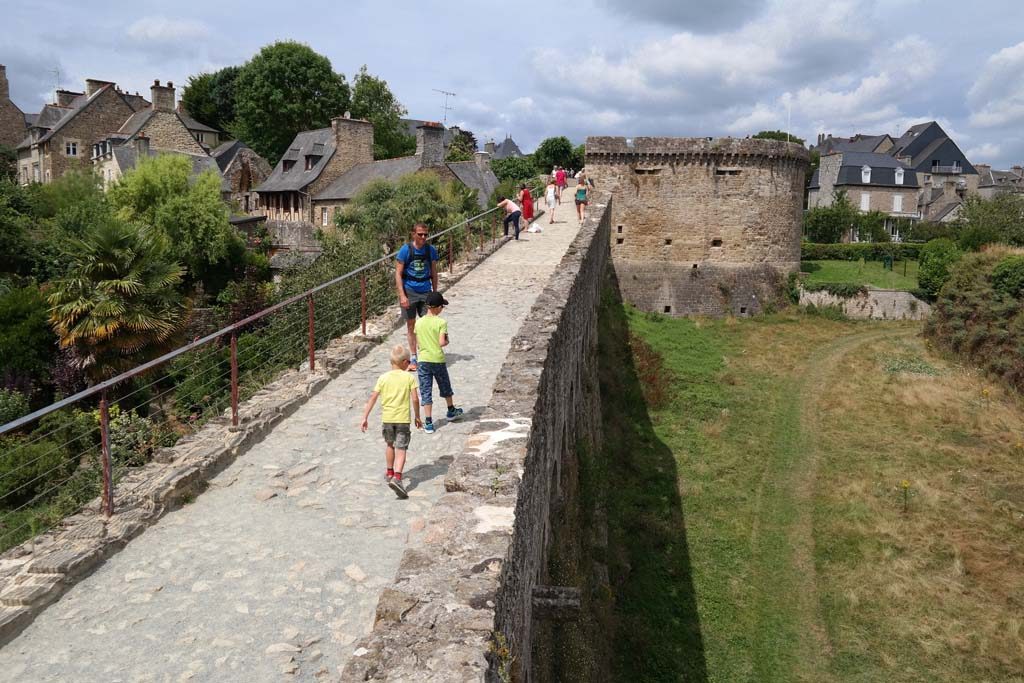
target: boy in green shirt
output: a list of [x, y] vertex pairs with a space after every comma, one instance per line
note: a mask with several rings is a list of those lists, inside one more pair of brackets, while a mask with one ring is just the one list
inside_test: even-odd
[[448, 407], [446, 417], [451, 421], [463, 415], [463, 410], [455, 405], [443, 347], [449, 344], [447, 321], [439, 316], [443, 309], [448, 303], [439, 292], [431, 292], [427, 296], [428, 315], [418, 319], [414, 328], [418, 350], [418, 375], [421, 403], [424, 408], [425, 416], [424, 431], [429, 434], [435, 433], [435, 429], [432, 419], [432, 385], [436, 378], [440, 396], [445, 399]]
[[411, 398], [417, 428], [421, 428], [420, 410], [416, 392], [416, 379], [408, 373], [410, 355], [403, 345], [397, 345], [391, 350], [390, 359], [392, 369], [379, 377], [366, 404], [361, 424], [361, 431], [366, 432], [368, 428], [368, 416], [380, 396], [382, 409], [382, 432], [386, 445], [386, 482], [399, 498], [407, 498], [407, 492], [402, 479], [402, 474], [411, 437], [409, 404]]

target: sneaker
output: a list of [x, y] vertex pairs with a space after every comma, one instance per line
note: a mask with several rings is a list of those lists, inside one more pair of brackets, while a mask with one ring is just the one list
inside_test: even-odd
[[432, 421], [428, 421], [424, 423], [423, 430], [424, 428], [425, 433], [429, 434], [433, 434], [436, 430], [434, 425]]
[[462, 408], [454, 407], [447, 410], [446, 416], [448, 420], [453, 420], [457, 419], [462, 416], [464, 412]]
[[408, 494], [402, 479], [393, 478], [388, 481], [389, 486], [399, 498], [404, 499], [408, 498]]

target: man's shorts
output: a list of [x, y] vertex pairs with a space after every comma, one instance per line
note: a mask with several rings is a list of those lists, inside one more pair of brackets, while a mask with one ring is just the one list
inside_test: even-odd
[[409, 302], [408, 308], [402, 308], [403, 317], [408, 320], [415, 320], [417, 316], [422, 317], [427, 315], [428, 309], [426, 303], [426, 299], [429, 292], [418, 292], [406, 289], [405, 294]]
[[446, 363], [426, 362], [419, 361], [417, 371], [420, 393], [420, 405], [432, 405], [432, 389], [433, 379], [437, 381], [439, 393], [442, 398], [453, 397], [453, 391], [451, 385]]
[[382, 434], [386, 444], [400, 450], [407, 450], [411, 439], [411, 431], [409, 423], [382, 423]]

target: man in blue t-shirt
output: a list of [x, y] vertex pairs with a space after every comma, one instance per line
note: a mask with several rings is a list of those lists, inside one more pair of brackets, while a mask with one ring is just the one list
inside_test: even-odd
[[427, 312], [426, 298], [429, 293], [436, 290], [438, 286], [438, 253], [434, 247], [425, 243], [430, 231], [424, 223], [418, 223], [413, 226], [411, 243], [403, 245], [396, 256], [396, 273], [395, 277], [400, 306], [407, 325], [407, 337], [411, 356], [409, 370], [417, 371], [416, 357], [417, 345], [414, 329], [417, 316], [425, 316]]

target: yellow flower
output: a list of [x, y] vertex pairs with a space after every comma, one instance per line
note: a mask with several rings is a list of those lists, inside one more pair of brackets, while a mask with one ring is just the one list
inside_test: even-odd
[[987, 388], [983, 388], [982, 393], [982, 395], [986, 397], [986, 398], [989, 396], [990, 392], [989, 388], [985, 387]]
[[910, 487], [910, 482], [907, 480], [902, 480], [901, 484], [902, 488], [906, 489]]

